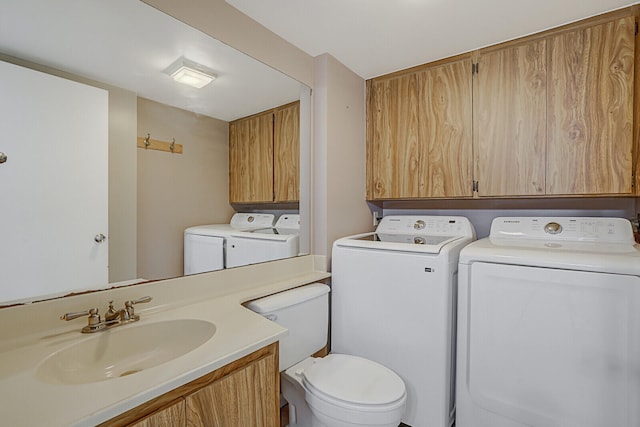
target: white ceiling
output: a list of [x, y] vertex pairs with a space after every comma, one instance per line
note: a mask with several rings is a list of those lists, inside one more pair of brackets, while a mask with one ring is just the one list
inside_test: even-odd
[[[184, 109], [228, 121], [299, 99], [300, 83], [137, 0], [0, 0], [0, 52], [136, 92], [139, 96]], [[217, 71], [218, 79], [202, 89], [196, 89], [176, 82], [162, 72], [181, 55]]]
[[619, 0], [375, 0], [225, 0], [230, 4], [312, 56], [329, 53], [357, 74], [366, 79], [501, 42], [632, 4], [638, 1]]

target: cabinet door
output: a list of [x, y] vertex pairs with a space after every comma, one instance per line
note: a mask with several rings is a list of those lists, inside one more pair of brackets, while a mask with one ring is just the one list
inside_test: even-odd
[[273, 198], [273, 113], [269, 113], [258, 115], [230, 123], [230, 143], [229, 152], [230, 181], [229, 186], [231, 203], [271, 202]]
[[187, 427], [239, 427], [279, 427], [279, 410], [276, 397], [279, 393], [277, 381], [273, 381], [277, 374], [277, 357], [274, 352], [226, 376], [206, 387], [186, 397]]
[[178, 402], [164, 409], [157, 411], [141, 420], [129, 425], [129, 427], [178, 427], [186, 425], [185, 401], [181, 398]]
[[396, 77], [372, 81], [369, 87], [369, 108], [370, 112], [368, 129], [369, 133], [368, 153], [370, 157], [370, 198], [375, 199], [416, 198], [420, 195], [419, 170], [423, 147], [420, 123], [420, 106], [422, 102], [420, 98], [419, 77], [416, 72]]
[[549, 106], [547, 164], [547, 194], [614, 194], [631, 192], [632, 172], [634, 51], [635, 47], [635, 20], [633, 16], [590, 27], [560, 34], [549, 39], [550, 60], [549, 69]]
[[299, 102], [275, 110], [274, 131], [274, 201], [299, 201], [299, 166], [300, 146], [299, 125], [300, 121]]
[[369, 85], [368, 152], [370, 170], [368, 197], [374, 199], [417, 198], [471, 196], [472, 120], [472, 100], [471, 59], [466, 59], [427, 68], [406, 74], [372, 81]]
[[546, 127], [546, 41], [540, 40], [480, 54], [477, 78], [477, 112], [478, 116], [476, 126], [478, 196], [544, 195], [545, 189]]
[[472, 197], [472, 62], [470, 58], [426, 69], [420, 75], [422, 92], [421, 96], [425, 101], [420, 124], [423, 129], [420, 133], [424, 136], [425, 151], [421, 160], [420, 177], [420, 197]]

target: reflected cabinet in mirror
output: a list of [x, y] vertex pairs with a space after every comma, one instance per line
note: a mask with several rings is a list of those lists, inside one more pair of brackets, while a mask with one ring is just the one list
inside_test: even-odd
[[[0, 94], [0, 127], [3, 132], [0, 148], [7, 160], [0, 164], [0, 190], [2, 194], [0, 256], [0, 305], [40, 300], [90, 289], [96, 289], [184, 275], [186, 263], [221, 255], [221, 266], [207, 266], [198, 272], [308, 253], [308, 224], [300, 224], [300, 198], [307, 190], [298, 184], [310, 161], [300, 158], [300, 142], [308, 144], [310, 91], [306, 86], [139, 1], [23, 0], [0, 3]], [[268, 255], [283, 242], [289, 242], [287, 250]], [[181, 77], [204, 86], [197, 88], [177, 80]], [[193, 239], [185, 249], [185, 229]], [[234, 249], [229, 262], [225, 250]], [[179, 70], [181, 64], [192, 68]]]

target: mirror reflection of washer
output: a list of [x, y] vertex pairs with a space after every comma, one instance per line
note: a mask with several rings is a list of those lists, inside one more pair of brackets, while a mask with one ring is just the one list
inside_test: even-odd
[[640, 250], [635, 243], [630, 221], [620, 218], [570, 218], [511, 217], [494, 219], [489, 237], [470, 244], [460, 254], [459, 279], [457, 359], [457, 427], [496, 427], [552, 426], [583, 427], [638, 427], [640, 423]]
[[235, 267], [293, 257], [298, 256], [299, 250], [300, 214], [282, 214], [273, 227], [250, 230], [232, 233], [228, 238], [226, 252], [227, 268]]
[[456, 281], [459, 251], [476, 238], [474, 228], [467, 218], [450, 216], [384, 216], [374, 233], [366, 233], [339, 239], [334, 244], [332, 254], [332, 301], [331, 334], [332, 352], [350, 354], [373, 360], [395, 371], [407, 385], [407, 406], [403, 422], [414, 427], [450, 427], [455, 409], [453, 395]]
[[226, 239], [232, 234], [241, 230], [248, 230], [273, 226], [276, 217], [272, 214], [252, 213], [234, 213], [229, 224], [214, 224], [189, 227], [184, 232], [184, 274], [187, 275], [219, 270], [227, 267], [226, 256]]

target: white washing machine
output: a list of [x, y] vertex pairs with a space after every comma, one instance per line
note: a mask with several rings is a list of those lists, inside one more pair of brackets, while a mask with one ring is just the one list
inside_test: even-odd
[[367, 233], [340, 239], [334, 243], [332, 254], [332, 280], [331, 351], [364, 357], [375, 361], [391, 369], [401, 376], [407, 386], [407, 406], [403, 422], [414, 427], [446, 427], [452, 425], [454, 412], [455, 310], [458, 256], [461, 249], [476, 238], [474, 228], [467, 218], [440, 216], [384, 216], [374, 233]]
[[188, 275], [218, 270], [226, 268], [225, 251], [227, 237], [236, 231], [272, 227], [275, 219], [274, 214], [246, 213], [234, 213], [229, 224], [219, 224], [203, 225], [187, 228], [184, 232], [184, 274]]
[[457, 427], [512, 427], [535, 426], [590, 427], [640, 427], [640, 251], [634, 240], [629, 220], [617, 218], [494, 218], [489, 237], [470, 244], [460, 254], [459, 278], [457, 367]]
[[300, 215], [296, 214], [286, 214], [280, 216], [274, 227], [230, 233], [227, 243], [227, 268], [235, 267], [298, 256], [299, 250]]

